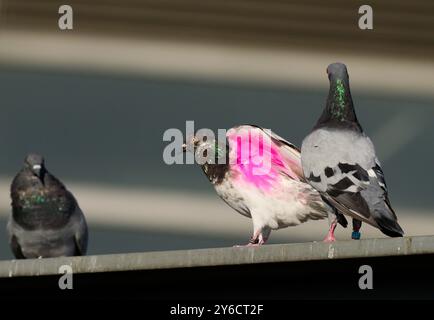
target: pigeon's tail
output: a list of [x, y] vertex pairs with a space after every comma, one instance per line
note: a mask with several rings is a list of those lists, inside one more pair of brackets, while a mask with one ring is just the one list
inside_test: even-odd
[[386, 207], [386, 212], [375, 212], [378, 214], [375, 220], [378, 225], [379, 229], [385, 234], [390, 237], [401, 237], [405, 234], [403, 230], [398, 223], [395, 215], [393, 211], [389, 210]]
[[379, 225], [381, 231], [385, 234], [390, 237], [402, 237], [404, 234], [404, 232], [400, 226], [396, 221], [388, 221], [388, 223], [382, 223], [381, 221], [377, 221], [377, 222]]

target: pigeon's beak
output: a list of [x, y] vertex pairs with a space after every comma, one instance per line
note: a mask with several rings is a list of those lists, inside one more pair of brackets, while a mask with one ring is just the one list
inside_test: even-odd
[[183, 152], [191, 151], [195, 150], [199, 143], [199, 141], [196, 137], [192, 137], [194, 138], [188, 139], [182, 144], [182, 148]]
[[33, 165], [32, 169], [35, 174], [39, 177], [41, 177], [42, 166], [40, 165]]

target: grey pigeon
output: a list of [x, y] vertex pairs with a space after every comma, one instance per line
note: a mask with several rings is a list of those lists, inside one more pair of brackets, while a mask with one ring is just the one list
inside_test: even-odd
[[[364, 222], [380, 229], [384, 234], [393, 237], [402, 237], [404, 233], [397, 221], [397, 217], [388, 198], [388, 192], [383, 172], [376, 156], [373, 144], [362, 128], [357, 119], [353, 105], [349, 84], [349, 79], [346, 66], [341, 63], [333, 63], [327, 67], [327, 72], [330, 83], [330, 89], [325, 109], [312, 131], [304, 140], [302, 144], [301, 153], [303, 172], [309, 183], [323, 195], [324, 199], [337, 208], [340, 212], [353, 218], [353, 239], [360, 239], [360, 225]], [[330, 227], [332, 234], [336, 225]]]
[[36, 154], [29, 154], [25, 159], [23, 168], [15, 177], [11, 185], [12, 211], [7, 227], [10, 245], [14, 255], [17, 259], [48, 257], [71, 256], [85, 255], [87, 248], [88, 232], [85, 218], [75, 198], [58, 179], [47, 171], [43, 157]]

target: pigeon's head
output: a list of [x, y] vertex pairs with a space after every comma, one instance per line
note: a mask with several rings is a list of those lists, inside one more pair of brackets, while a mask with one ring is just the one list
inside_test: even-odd
[[43, 179], [43, 177], [46, 171], [45, 167], [45, 163], [44, 159], [41, 155], [32, 153], [33, 154], [28, 154], [25, 159], [24, 162], [25, 167], [29, 169], [34, 175], [41, 179]]
[[209, 136], [200, 134], [197, 134], [185, 140], [187, 141], [182, 145], [183, 152], [191, 152], [195, 154], [195, 157], [199, 164], [210, 163], [218, 163], [219, 158], [224, 158], [226, 155], [225, 151], [225, 146], [221, 145], [213, 138], [209, 138]]
[[347, 69], [345, 64], [341, 63], [332, 63], [327, 67], [327, 71], [328, 77], [330, 81], [334, 79], [339, 79], [344, 80], [348, 79], [348, 74]]

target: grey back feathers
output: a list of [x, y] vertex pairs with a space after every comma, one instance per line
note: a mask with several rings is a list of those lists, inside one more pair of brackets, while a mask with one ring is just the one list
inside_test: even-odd
[[88, 237], [88, 232], [85, 218], [75, 198], [56, 177], [49, 173], [45, 166], [43, 156], [32, 154], [25, 158], [23, 169], [15, 176], [11, 186], [12, 212], [7, 227], [11, 248], [16, 258], [30, 258], [64, 256], [82, 255], [86, 253]]
[[328, 67], [328, 72], [330, 83], [330, 91], [325, 109], [313, 130], [303, 141], [301, 150], [303, 171], [307, 180], [314, 187], [334, 206], [341, 212], [358, 220], [366, 222], [378, 228], [388, 236], [403, 236], [403, 231], [397, 222], [397, 218], [391, 206], [383, 173], [372, 142], [364, 133], [356, 117], [349, 88], [347, 69], [344, 64], [333, 64]]

